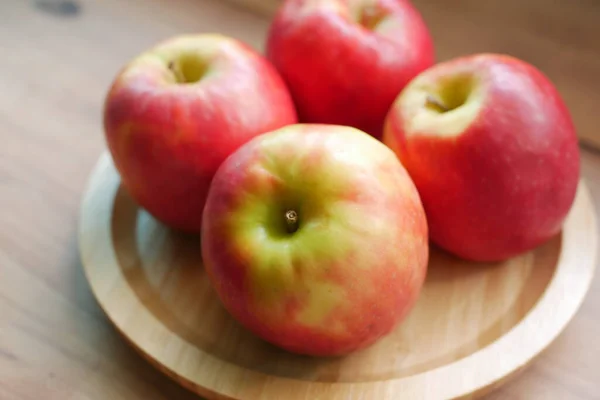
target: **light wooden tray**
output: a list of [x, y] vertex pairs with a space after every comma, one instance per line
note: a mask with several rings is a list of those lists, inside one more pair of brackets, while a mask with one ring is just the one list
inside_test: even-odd
[[480, 265], [465, 262], [432, 248], [427, 280], [418, 302], [408, 319], [391, 334], [370, 348], [342, 358], [320, 359], [292, 355], [264, 343], [238, 325], [221, 306], [203, 271], [198, 237], [180, 234], [167, 229], [137, 207], [123, 189], [109, 156], [104, 154], [95, 168], [82, 204], [79, 236], [81, 256], [86, 274], [98, 302], [123, 336], [153, 364], [188, 388], [210, 399], [318, 400], [382, 399], [441, 399], [471, 397], [485, 393], [528, 364], [563, 330], [582, 302], [593, 276], [597, 241], [595, 218], [588, 190], [582, 181], [573, 208], [560, 235], [534, 251], [503, 263]]

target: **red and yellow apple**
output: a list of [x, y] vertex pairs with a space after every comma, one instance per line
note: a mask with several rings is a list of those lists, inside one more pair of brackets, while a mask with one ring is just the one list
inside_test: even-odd
[[498, 261], [514, 256], [538, 246], [558, 233], [572, 205], [578, 184], [580, 166], [578, 142], [572, 119], [557, 89], [537, 68], [523, 61], [506, 55], [478, 54], [458, 58], [438, 64], [417, 76], [400, 94], [386, 120], [384, 142], [395, 151], [417, 186], [427, 214], [431, 240], [441, 247], [463, 258], [480, 261]]
[[321, 356], [341, 355], [367, 346], [392, 330], [405, 316], [418, 298], [426, 272], [428, 256], [427, 224], [418, 193], [412, 181], [391, 150], [364, 132], [346, 126], [299, 124], [272, 131], [252, 140], [226, 159], [215, 175], [204, 212], [202, 232], [202, 252], [205, 269], [225, 308], [248, 329], [268, 342], [294, 353]]
[[434, 62], [434, 52], [431, 37], [421, 16], [408, 0], [285, 0], [271, 24], [266, 47], [267, 56], [281, 73], [289, 88], [296, 105], [301, 122], [348, 125], [367, 132], [380, 139], [386, 114], [398, 94], [411, 79]]
[[104, 113], [105, 136], [116, 167], [120, 174], [124, 187], [136, 202], [163, 223], [176, 229], [192, 232], [200, 232], [202, 212], [212, 177], [222, 161], [240, 146], [257, 135], [296, 122], [296, 113], [289, 93], [278, 73], [266, 59], [238, 40], [215, 34], [180, 35], [164, 41], [135, 58], [119, 72], [106, 98]]

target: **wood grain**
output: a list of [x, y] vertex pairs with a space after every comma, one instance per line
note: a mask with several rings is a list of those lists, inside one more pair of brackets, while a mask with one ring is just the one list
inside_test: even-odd
[[408, 399], [468, 398], [485, 392], [525, 366], [561, 332], [576, 312], [592, 280], [598, 236], [595, 224], [595, 214], [588, 191], [583, 182], [561, 235], [532, 251], [502, 263], [477, 264], [466, 262], [434, 249], [430, 258], [428, 275], [420, 298], [409, 317], [399, 328], [369, 348], [345, 357], [326, 359], [295, 356], [262, 342], [235, 322], [221, 305], [204, 272], [197, 236], [179, 234], [164, 227], [137, 206], [122, 187], [109, 155], [105, 153], [94, 170], [82, 204], [79, 240], [84, 269], [98, 301], [118, 330], [153, 364], [193, 391], [214, 399], [274, 400], [284, 398], [292, 400], [329, 399], [393, 399], [399, 394]]
[[[0, 323], [0, 399], [194, 399], [198, 398], [164, 376], [134, 352], [112, 327], [96, 303], [84, 278], [78, 256], [76, 235], [79, 206], [88, 175], [104, 147], [100, 123], [100, 110], [105, 91], [117, 69], [131, 57], [164, 37], [183, 32], [217, 30], [245, 40], [257, 48], [261, 47], [268, 22], [264, 17], [246, 12], [218, 0], [79, 0], [79, 13], [63, 16], [45, 11], [30, 1], [0, 1], [0, 47], [3, 57], [0, 67]], [[489, 396], [492, 400], [547, 399], [597, 399], [600, 388], [598, 373], [600, 366], [600, 279], [598, 273], [578, 314], [558, 340], [518, 377]], [[589, 111], [600, 90], [590, 74], [581, 72], [596, 64], [598, 56], [597, 25], [585, 25], [583, 21], [598, 21], [598, 2], [578, 0], [574, 2], [544, 2], [545, 7], [555, 8], [553, 19], [533, 21], [549, 29], [584, 32], [587, 39], [575, 39], [571, 50], [538, 56], [536, 48], [526, 47], [533, 57], [555, 58], [552, 63], [562, 64], [565, 56], [577, 68], [558, 71], [565, 76], [564, 90], [588, 93], [570, 104], [580, 126], [594, 127], [597, 114]], [[583, 172], [592, 192], [596, 209], [600, 213], [600, 154], [583, 151]], [[560, 38], [549, 35], [547, 47], [565, 48]], [[443, 11], [440, 12], [435, 30], [443, 37]], [[491, 41], [503, 41], [504, 29], [498, 29]], [[563, 12], [570, 25], [559, 29]], [[458, 8], [476, 2], [451, 2]], [[574, 16], [583, 14], [581, 27]], [[465, 40], [456, 46], [469, 46], [469, 40]], [[541, 4], [541, 0], [532, 0], [529, 4]], [[440, 10], [452, 7], [441, 4]]]
[[[483, 52], [494, 52], [510, 54], [533, 64], [551, 79], [563, 96], [572, 113], [580, 138], [587, 143], [600, 147], [600, 132], [596, 127], [595, 108], [600, 102], [600, 40], [600, 24], [600, 2], [589, 0], [561, 1], [535, 0], [506, 0], [502, 1], [486, 0], [462, 0], [458, 1], [436, 0], [411, 0], [421, 13], [431, 32], [435, 45], [438, 62], [462, 55]], [[243, 7], [271, 19], [282, 0], [228, 0]]]

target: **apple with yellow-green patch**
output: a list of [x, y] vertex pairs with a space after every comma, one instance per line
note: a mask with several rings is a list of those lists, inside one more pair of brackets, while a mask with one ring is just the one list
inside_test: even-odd
[[202, 212], [211, 180], [221, 162], [241, 145], [259, 134], [296, 122], [296, 113], [289, 93], [278, 73], [267, 60], [246, 44], [236, 39], [218, 34], [192, 34], [169, 38], [138, 55], [120, 70], [105, 98], [104, 123], [106, 140], [123, 185], [134, 200], [156, 218], [172, 228], [190, 232], [200, 232]]
[[345, 126], [309, 124], [297, 124], [272, 131], [250, 141], [226, 159], [214, 177], [204, 212], [202, 232], [202, 255], [207, 274], [226, 309], [244, 326], [266, 341], [294, 353], [319, 356], [341, 355], [366, 347], [392, 331], [406, 316], [417, 300], [426, 274], [428, 257], [428, 239], [426, 219], [419, 195], [411, 179], [392, 151], [367, 133]]
[[532, 249], [558, 234], [574, 200], [579, 178], [580, 164], [578, 141], [574, 125], [568, 109], [559, 92], [548, 78], [533, 65], [511, 56], [498, 54], [475, 54], [443, 62], [421, 73], [402, 92], [387, 116], [384, 142], [394, 150], [412, 177], [420, 193], [428, 218], [430, 235], [433, 242], [462, 258], [479, 261], [500, 261]]

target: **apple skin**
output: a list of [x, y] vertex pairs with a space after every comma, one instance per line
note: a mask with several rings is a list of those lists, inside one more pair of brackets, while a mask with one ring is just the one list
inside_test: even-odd
[[280, 8], [271, 25], [267, 41], [266, 54], [279, 71], [290, 89], [301, 122], [347, 125], [362, 130], [381, 139], [383, 124], [387, 113], [398, 94], [413, 77], [433, 64], [435, 58], [433, 44], [428, 30], [418, 11], [406, 0], [286, 0]]
[[[262, 339], [293, 353], [317, 356], [341, 355], [368, 346], [389, 332], [404, 318], [418, 298], [426, 273], [428, 257], [427, 223], [419, 196], [412, 181], [393, 153], [383, 144], [365, 133], [350, 127], [312, 124], [296, 124], [265, 134], [241, 147], [222, 164], [213, 180], [204, 214], [202, 234], [202, 252], [205, 269], [221, 301], [234, 318]], [[286, 229], [285, 214], [288, 210], [298, 211], [298, 230], [291, 233]]]
[[[441, 63], [419, 75], [401, 93], [391, 110], [386, 121], [384, 143], [394, 150], [414, 181], [420, 193], [427, 215], [431, 240], [441, 247], [462, 258], [478, 261], [501, 261], [532, 249], [558, 234], [574, 200], [579, 180], [580, 160], [578, 141], [570, 114], [559, 93], [549, 80], [533, 66], [517, 58], [498, 54], [474, 54]], [[456, 108], [445, 112], [426, 106], [431, 95]]]
[[158, 44], [134, 59], [118, 73], [105, 99], [104, 118], [105, 137], [116, 167], [121, 175], [123, 185], [134, 200], [156, 218], [174, 229], [195, 233], [200, 231], [202, 212], [212, 177], [223, 160], [245, 142], [262, 133], [296, 122], [296, 113], [289, 93], [278, 73], [268, 61], [242, 42], [218, 34], [179, 35]]

